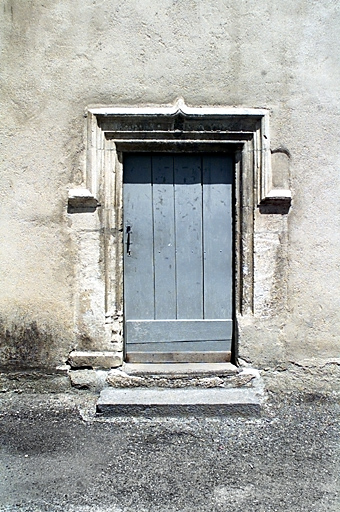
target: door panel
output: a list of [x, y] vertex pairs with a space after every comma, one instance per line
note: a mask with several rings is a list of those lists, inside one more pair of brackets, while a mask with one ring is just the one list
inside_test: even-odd
[[173, 156], [165, 154], [154, 156], [152, 160], [153, 184], [153, 211], [154, 233], [154, 255], [155, 283], [154, 287], [155, 291], [155, 319], [176, 319], [176, 299], [175, 230], [174, 208], [173, 161]]
[[[233, 168], [231, 156], [216, 154], [130, 154], [124, 155], [124, 282], [125, 336], [128, 356], [134, 353], [136, 359], [141, 352], [150, 353], [150, 360], [155, 361], [155, 353], [163, 352], [177, 354], [173, 359], [180, 360], [181, 351], [185, 362], [189, 352], [191, 362], [195, 353], [220, 352], [225, 361], [225, 352], [230, 354], [232, 334], [232, 192]], [[147, 353], [141, 359], [147, 360]]]
[[232, 317], [232, 229], [232, 185], [230, 177], [226, 171], [226, 164], [225, 157], [217, 155], [211, 155], [203, 160], [203, 237], [204, 243], [203, 247], [204, 259], [204, 318], [226, 319]]
[[177, 283], [177, 319], [194, 319], [203, 317], [203, 300], [202, 291], [203, 287], [202, 222], [202, 195], [201, 172], [201, 155], [177, 155], [174, 160], [175, 217], [176, 233], [176, 261]]
[[130, 239], [125, 236], [125, 255], [128, 249], [127, 244], [130, 240], [130, 256], [125, 261], [124, 273], [125, 295], [129, 298], [125, 302], [125, 317], [138, 319], [153, 318], [154, 314], [154, 284], [152, 276], [154, 272], [153, 255], [153, 223], [152, 200], [151, 161], [151, 155], [141, 155], [137, 160], [128, 158], [124, 166], [125, 181], [124, 186], [124, 204], [129, 205], [124, 211], [125, 233], [130, 227]]

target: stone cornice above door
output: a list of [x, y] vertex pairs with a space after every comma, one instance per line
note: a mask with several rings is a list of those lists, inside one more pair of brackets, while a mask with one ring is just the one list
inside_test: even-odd
[[[184, 99], [180, 98], [171, 106], [125, 107], [93, 106], [87, 109], [86, 114], [88, 118], [89, 133], [88, 146], [89, 151], [88, 160], [90, 164], [93, 159], [93, 150], [102, 148], [111, 142], [117, 150], [140, 151], [225, 151], [229, 150], [234, 151], [238, 146], [244, 155], [253, 160], [255, 174], [254, 191], [256, 204], [273, 204], [289, 206], [291, 201], [291, 192], [282, 187], [278, 188], [272, 185], [278, 182], [272, 175], [269, 121], [269, 110], [258, 108], [230, 107], [191, 107], [186, 105]], [[93, 174], [93, 165], [89, 164], [87, 174], [87, 185], [96, 197], [98, 181]]]

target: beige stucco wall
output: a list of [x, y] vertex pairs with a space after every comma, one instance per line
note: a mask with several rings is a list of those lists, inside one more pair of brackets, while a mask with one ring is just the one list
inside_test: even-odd
[[[288, 216], [255, 214], [255, 278], [254, 313], [240, 319], [239, 355], [259, 366], [314, 357], [329, 359], [338, 355], [340, 333], [339, 264], [340, 256], [339, 163], [339, 119], [340, 67], [338, 45], [340, 25], [338, 3], [330, 0], [264, 0], [260, 2], [215, 0], [125, 0], [57, 0], [1, 0], [1, 154], [0, 283], [1, 355], [3, 364], [41, 366], [54, 366], [66, 361], [71, 349], [109, 349], [101, 340], [103, 319], [97, 316], [102, 304], [93, 304], [86, 294], [95, 288], [99, 298], [102, 285], [101, 220], [97, 213], [71, 218], [66, 209], [68, 189], [84, 185], [86, 133], [85, 108], [90, 105], [167, 105], [182, 97], [188, 105], [254, 107], [270, 109], [271, 149], [284, 148], [292, 157], [273, 156], [277, 186], [292, 189], [293, 202]], [[79, 268], [79, 250], [85, 255], [94, 247], [98, 254], [95, 274], [87, 275], [86, 268]]]

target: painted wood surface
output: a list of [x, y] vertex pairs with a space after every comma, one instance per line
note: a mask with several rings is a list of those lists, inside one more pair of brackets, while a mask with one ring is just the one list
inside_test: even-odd
[[194, 341], [179, 341], [147, 343], [129, 343], [129, 352], [157, 352], [202, 352], [206, 351], [208, 346], [210, 351], [230, 351], [230, 345], [227, 340], [212, 340]]
[[166, 341], [170, 342], [175, 340], [182, 341], [217, 340], [225, 340], [231, 337], [232, 331], [232, 324], [231, 320], [148, 320], [140, 321], [134, 319], [126, 322], [127, 333], [128, 337], [139, 343]]
[[131, 253], [125, 264], [125, 295], [129, 298], [125, 302], [125, 312], [126, 318], [142, 319], [154, 317], [154, 284], [153, 276], [154, 272], [153, 251], [153, 223], [152, 202], [151, 155], [142, 155], [137, 158], [127, 158], [124, 164], [125, 181], [124, 186], [124, 204], [125, 244], [124, 254], [127, 254], [127, 232], [130, 228], [130, 247]]
[[218, 319], [231, 318], [232, 314], [232, 196], [232, 166], [226, 167], [226, 157], [218, 155], [210, 155], [209, 158], [203, 158], [203, 208], [202, 212], [203, 220], [203, 228], [204, 280], [204, 318], [213, 318]]
[[165, 154], [128, 154], [124, 156], [124, 281], [125, 337], [127, 341], [127, 350], [148, 350], [157, 343], [164, 347], [154, 351], [168, 351], [171, 343], [174, 351], [188, 351], [188, 342], [198, 344], [190, 350], [230, 350], [232, 334], [232, 194], [233, 168], [231, 156], [217, 154]]
[[176, 257], [177, 279], [177, 319], [196, 318], [203, 318], [203, 280], [202, 227], [202, 195], [201, 172], [201, 155], [179, 155], [174, 158], [175, 219], [176, 231]]
[[175, 204], [173, 178], [173, 157], [167, 154], [154, 156], [152, 160], [153, 184], [153, 192], [154, 252], [154, 267], [155, 319], [172, 319], [176, 318], [177, 307], [176, 296], [176, 262], [175, 247], [176, 243], [175, 222], [174, 216]]
[[212, 351], [208, 350], [200, 351], [196, 350], [192, 352], [188, 351], [171, 351], [171, 352], [155, 351], [151, 352], [139, 351], [129, 351], [127, 354], [127, 361], [131, 363], [222, 363], [231, 361], [231, 351]]

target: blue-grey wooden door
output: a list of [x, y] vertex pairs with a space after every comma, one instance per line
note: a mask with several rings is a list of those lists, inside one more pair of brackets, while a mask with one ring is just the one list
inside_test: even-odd
[[223, 154], [164, 154], [151, 153], [135, 154], [124, 154], [124, 195], [124, 307], [127, 359], [133, 361], [204, 361], [206, 354], [213, 354], [212, 360], [228, 360], [231, 351], [232, 331], [233, 276], [232, 269], [233, 228], [232, 213], [233, 162], [230, 156]]

